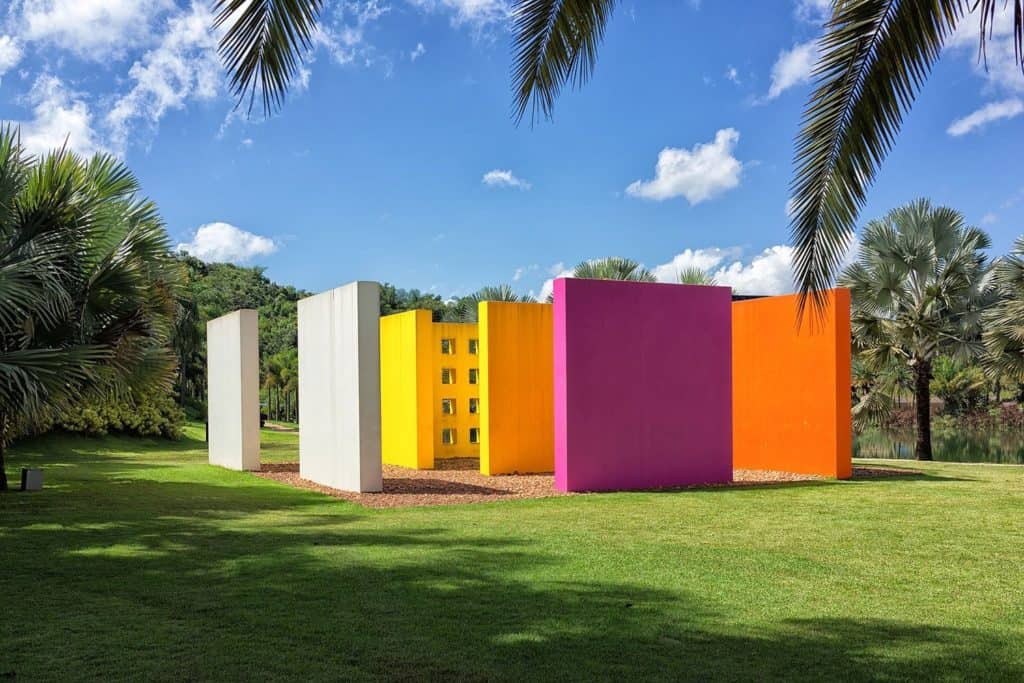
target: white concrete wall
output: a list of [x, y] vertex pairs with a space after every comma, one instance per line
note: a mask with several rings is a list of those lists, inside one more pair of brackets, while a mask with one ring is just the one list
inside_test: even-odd
[[246, 308], [207, 322], [207, 375], [208, 383], [209, 463], [237, 470], [256, 470], [260, 469], [259, 448], [259, 371], [258, 312]]
[[298, 301], [300, 457], [300, 474], [303, 478], [341, 490], [361, 492], [382, 491], [380, 415], [379, 287], [377, 283], [360, 281]]

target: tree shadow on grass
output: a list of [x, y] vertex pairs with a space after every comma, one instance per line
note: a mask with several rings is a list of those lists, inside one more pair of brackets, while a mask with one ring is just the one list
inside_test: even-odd
[[[64, 491], [14, 497], [20, 504], [0, 508], [0, 546], [3, 550], [3, 617], [0, 621], [0, 671], [28, 679], [301, 680], [696, 680], [719, 679], [807, 680], [948, 679], [1020, 680], [1024, 675], [1021, 646], [996, 630], [955, 628], [891, 619], [818, 618], [746, 622], [713, 597], [722, 586], [709, 586], [707, 593], [670, 590], [615, 572], [574, 564], [575, 577], [563, 565], [567, 560], [517, 526], [512, 505], [506, 525], [463, 526], [467, 514], [387, 516], [308, 493], [225, 472], [225, 484], [151, 480], [165, 466], [84, 452], [60, 458], [70, 469]], [[588, 557], [628, 567], [632, 558], [595, 553]], [[685, 573], [687, 558], [667, 555], [663, 560]]]
[[477, 533], [465, 529], [367, 524], [376, 517], [344, 506], [310, 510], [304, 506], [323, 499], [284, 489], [232, 489], [195, 483], [139, 481], [137, 496], [116, 506], [121, 493], [87, 498], [76, 488], [42, 519], [0, 520], [0, 534], [5, 550], [5, 618], [0, 621], [0, 674], [12, 671], [28, 679], [132, 678], [178, 680], [302, 679], [307, 680], [672, 680], [747, 679], [782, 680], [936, 678], [1019, 680], [1024, 674], [1019, 646], [992, 632], [887, 620], [827, 618], [771, 622], [757, 629], [741, 624], [710, 596], [624, 582], [594, 580], [595, 573], [567, 582], [558, 557], [544, 552], [534, 539], [510, 529]]

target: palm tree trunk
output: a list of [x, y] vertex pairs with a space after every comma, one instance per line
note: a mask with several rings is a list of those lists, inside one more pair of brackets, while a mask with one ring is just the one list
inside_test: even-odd
[[915, 450], [916, 460], [929, 461], [933, 459], [932, 454], [930, 414], [930, 394], [931, 362], [919, 359], [914, 366], [915, 396], [917, 431], [917, 437]]
[[5, 453], [7, 440], [7, 416], [4, 414], [0, 416], [0, 492], [8, 490], [8, 481], [6, 471]]

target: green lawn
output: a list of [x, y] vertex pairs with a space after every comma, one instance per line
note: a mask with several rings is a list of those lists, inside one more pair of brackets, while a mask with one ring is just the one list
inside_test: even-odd
[[[372, 511], [248, 475], [207, 467], [203, 443], [189, 439], [176, 444], [118, 438], [95, 440], [53, 437], [14, 448], [11, 466], [42, 465], [48, 485], [43, 493], [0, 495], [0, 606], [0, 676], [25, 680], [138, 679], [179, 680], [300, 679], [620, 680], [627, 679], [1024, 679], [1024, 466], [911, 465], [922, 473], [913, 478], [671, 493], [610, 494], [436, 508]], [[273, 459], [294, 458], [295, 434], [273, 434]]]

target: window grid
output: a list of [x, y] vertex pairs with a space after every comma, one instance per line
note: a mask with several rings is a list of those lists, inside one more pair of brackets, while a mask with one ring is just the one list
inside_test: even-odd
[[479, 398], [469, 398], [469, 414], [477, 414], [479, 411]]
[[441, 383], [447, 385], [455, 384], [455, 368], [442, 368], [441, 373]]
[[442, 414], [447, 415], [455, 415], [456, 411], [456, 400], [453, 398], [442, 398]]
[[479, 343], [477, 339], [470, 339], [468, 343], [468, 349], [469, 353], [474, 355], [478, 353], [478, 345]]
[[479, 370], [475, 368], [469, 369], [469, 384], [474, 385], [478, 383], [479, 374]]
[[455, 338], [442, 338], [441, 341], [441, 353], [444, 355], [450, 355], [455, 353]]
[[441, 434], [441, 441], [443, 445], [454, 445], [456, 442], [456, 430], [453, 428], [443, 428]]
[[475, 427], [469, 429], [469, 440], [470, 444], [480, 444], [480, 429]]

